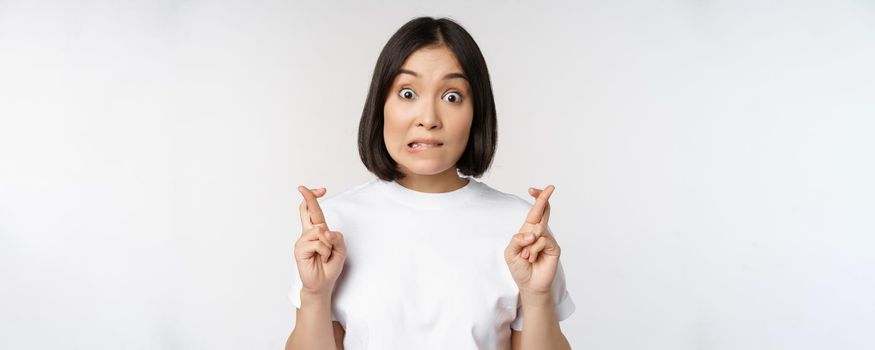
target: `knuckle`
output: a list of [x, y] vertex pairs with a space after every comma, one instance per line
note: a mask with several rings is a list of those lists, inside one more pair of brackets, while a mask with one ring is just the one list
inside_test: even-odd
[[297, 255], [305, 253], [309, 251], [305, 245], [299, 245], [301, 246], [296, 247], [294, 251], [295, 251], [296, 255]]

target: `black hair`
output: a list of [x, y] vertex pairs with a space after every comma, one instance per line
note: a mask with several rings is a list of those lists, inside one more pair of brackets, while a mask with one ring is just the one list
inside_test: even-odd
[[383, 136], [384, 116], [384, 107], [388, 91], [403, 63], [410, 54], [420, 48], [433, 45], [445, 45], [453, 52], [470, 84], [473, 107], [473, 118], [467, 145], [456, 166], [459, 173], [477, 178], [483, 175], [488, 169], [494, 156], [497, 142], [497, 126], [496, 113], [492, 89], [486, 64], [478, 45], [467, 31], [453, 20], [446, 18], [419, 17], [411, 20], [398, 29], [384, 46], [377, 60], [358, 129], [358, 148], [361, 159], [368, 170], [384, 181], [391, 181], [403, 178], [404, 174], [397, 169], [397, 164], [388, 153]]

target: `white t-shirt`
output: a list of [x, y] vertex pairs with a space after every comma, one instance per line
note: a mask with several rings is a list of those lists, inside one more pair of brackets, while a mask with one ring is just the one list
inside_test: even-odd
[[[333, 292], [331, 317], [345, 328], [344, 349], [509, 349], [511, 329], [522, 330], [523, 318], [518, 289], [504, 259], [504, 250], [524, 222], [532, 204], [515, 195], [500, 192], [468, 176], [469, 182], [462, 188], [446, 193], [428, 193], [411, 190], [395, 182], [386, 182], [377, 178], [338, 194], [319, 199], [329, 229], [343, 233], [347, 251], [346, 262]], [[559, 321], [566, 319], [576, 308], [566, 288], [561, 261], [551, 288]], [[300, 308], [301, 281], [296, 267], [289, 297], [296, 308]]]

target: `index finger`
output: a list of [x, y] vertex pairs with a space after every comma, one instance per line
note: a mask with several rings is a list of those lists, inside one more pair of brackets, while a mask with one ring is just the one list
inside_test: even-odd
[[[551, 210], [551, 206], [548, 199], [548, 201], [544, 210], [544, 213], [541, 222], [542, 223], [546, 225], [548, 223], [550, 215]], [[534, 188], [530, 188], [529, 190], [529, 194], [537, 199], [540, 194], [542, 190]]]
[[299, 186], [298, 189], [303, 196], [305, 200], [309, 216], [310, 224], [315, 225], [325, 223], [324, 215], [321, 209], [315, 196], [310, 190], [303, 186]]
[[530, 210], [526, 219], [526, 222], [530, 224], [537, 224], [541, 221], [550, 196], [555, 188], [553, 185], [548, 185], [538, 196], [536, 201]]

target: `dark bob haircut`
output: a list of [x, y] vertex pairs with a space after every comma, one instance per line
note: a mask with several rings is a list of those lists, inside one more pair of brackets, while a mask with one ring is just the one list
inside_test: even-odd
[[398, 29], [383, 48], [377, 60], [366, 101], [360, 121], [358, 133], [358, 148], [361, 159], [368, 170], [384, 181], [391, 181], [403, 178], [404, 174], [398, 170], [397, 165], [388, 152], [383, 136], [384, 116], [384, 107], [388, 91], [403, 63], [411, 53], [420, 48], [433, 45], [445, 45], [454, 53], [466, 76], [471, 87], [471, 94], [473, 105], [473, 116], [471, 128], [466, 147], [456, 165], [458, 172], [466, 176], [480, 177], [488, 170], [494, 156], [497, 140], [497, 128], [496, 113], [492, 89], [486, 64], [478, 45], [467, 31], [454, 21], [444, 18], [419, 17], [408, 22]]

